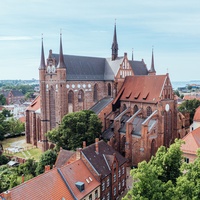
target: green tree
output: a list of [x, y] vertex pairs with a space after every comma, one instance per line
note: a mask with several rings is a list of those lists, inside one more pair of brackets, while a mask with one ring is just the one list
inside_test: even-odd
[[40, 158], [37, 166], [35, 171], [36, 175], [38, 175], [44, 172], [45, 167], [46, 165], [50, 165], [51, 169], [55, 163], [57, 157], [57, 153], [55, 151], [51, 150], [48, 150], [42, 154]]
[[8, 163], [9, 161], [9, 159], [4, 155], [0, 155], [0, 165], [3, 165]]
[[3, 117], [12, 117], [14, 115], [10, 113], [12, 112], [11, 111], [6, 109], [3, 109], [1, 113], [5, 116]]
[[196, 99], [191, 99], [193, 100], [187, 100], [182, 103], [178, 108], [179, 111], [183, 113], [185, 112], [189, 112], [190, 114], [190, 123], [192, 123], [196, 108], [200, 106], [200, 101]]
[[37, 164], [34, 159], [29, 159], [24, 163], [19, 165], [18, 168], [18, 175], [20, 175], [20, 176], [24, 174], [25, 176], [26, 178], [26, 176], [31, 174], [33, 177], [37, 175], [35, 173], [37, 165]]
[[47, 135], [48, 139], [55, 144], [57, 149], [61, 147], [65, 149], [71, 150], [75, 150], [77, 147], [81, 147], [83, 141], [86, 141], [88, 145], [92, 144], [93, 143], [95, 138], [99, 138], [101, 132], [101, 128], [102, 128], [101, 122], [97, 115], [92, 111], [86, 110], [85, 110], [78, 112], [70, 113], [63, 117], [62, 121], [58, 128], [53, 129], [53, 130], [48, 132]]
[[123, 199], [126, 200], [132, 199], [136, 200], [142, 199], [146, 200], [150, 199], [152, 200], [156, 199], [163, 200], [172, 200], [175, 195], [176, 179], [182, 175], [181, 171], [182, 159], [183, 161], [182, 153], [180, 147], [182, 143], [180, 140], [176, 140], [176, 142], [170, 146], [169, 150], [162, 146], [158, 150], [155, 157], [152, 157], [148, 163], [145, 161], [139, 163], [138, 168], [131, 171], [131, 175], [132, 175], [134, 180], [133, 187]]
[[6, 103], [6, 99], [3, 94], [0, 94], [0, 105], [5, 105]]
[[9, 131], [12, 135], [19, 134], [24, 131], [25, 131], [25, 124], [16, 119], [12, 118], [11, 118], [7, 121], [10, 127]]
[[178, 96], [179, 98], [180, 96], [179, 90], [174, 90], [174, 94]]

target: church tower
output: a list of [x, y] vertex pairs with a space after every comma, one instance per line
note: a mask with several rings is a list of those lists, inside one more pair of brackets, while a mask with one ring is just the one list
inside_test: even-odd
[[66, 86], [66, 67], [64, 59], [62, 44], [62, 34], [60, 34], [60, 44], [59, 61], [57, 67], [57, 83], [58, 83], [56, 87], [57, 92], [58, 106], [57, 112], [58, 119], [57, 117], [56, 121], [58, 124], [61, 122], [62, 118], [67, 112], [67, 103], [66, 105], [67, 99], [67, 94], [65, 84]]
[[118, 47], [117, 38], [116, 27], [116, 23], [115, 21], [114, 32], [113, 38], [112, 49], [111, 47], [112, 51], [112, 60], [115, 60], [118, 56]]
[[46, 131], [47, 133], [47, 123], [46, 108], [46, 86], [45, 82], [46, 70], [45, 59], [44, 52], [43, 41], [43, 37], [42, 39], [41, 56], [41, 60], [39, 68], [39, 72], [40, 88], [40, 97], [41, 115], [41, 145], [40, 143], [43, 152], [44, 151], [48, 149], [48, 145], [46, 136], [45, 135]]

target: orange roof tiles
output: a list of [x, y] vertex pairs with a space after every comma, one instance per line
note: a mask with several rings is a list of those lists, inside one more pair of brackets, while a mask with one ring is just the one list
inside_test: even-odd
[[40, 107], [40, 96], [38, 96], [32, 101], [31, 105], [28, 106], [27, 110], [30, 110], [35, 111], [39, 109]]
[[57, 168], [55, 168], [51, 170], [32, 179], [22, 184], [11, 189], [10, 188], [11, 195], [11, 199], [16, 200], [50, 200], [59, 199], [61, 200], [63, 196], [66, 200], [74, 200], [73, 196], [72, 196], [63, 180], [62, 179], [57, 170]]
[[200, 148], [200, 127], [196, 129], [186, 135], [182, 140], [185, 141], [185, 144], [182, 144], [181, 149], [184, 153], [196, 154], [198, 148]]
[[200, 121], [200, 106], [196, 109], [195, 114], [193, 118], [193, 121]]
[[120, 97], [120, 100], [125, 100], [140, 101], [155, 102], [155, 103], [159, 101], [160, 99], [161, 93], [164, 86], [165, 81], [167, 77], [167, 75], [151, 75], [147, 76], [130, 76], [126, 77], [123, 85], [121, 89], [113, 103], [115, 103]]
[[[68, 165], [62, 167], [60, 170], [65, 178], [74, 194], [77, 198], [77, 199], [81, 199], [82, 198], [99, 186], [100, 184], [95, 178], [86, 166], [82, 160], [78, 160]], [[78, 188], [77, 188], [75, 184], [76, 182], [80, 182], [84, 183], [85, 188], [84, 191], [80, 192]]]

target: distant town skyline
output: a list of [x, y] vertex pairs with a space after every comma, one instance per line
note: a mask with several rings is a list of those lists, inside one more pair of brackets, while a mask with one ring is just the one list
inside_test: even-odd
[[124, 52], [128, 52], [128, 58], [131, 59], [132, 49], [134, 53], [134, 60], [142, 60], [143, 58], [149, 70], [151, 63], [152, 46], [154, 50], [154, 61], [157, 74], [170, 74], [171, 81], [179, 81], [200, 80], [199, 72], [200, 58], [200, 2], [196, 0], [186, 1], [175, 0], [164, 1], [154, 0], [150, 1], [144, 0], [140, 2], [134, 0], [120, 1], [108, 1], [104, 0], [100, 1], [80, 1], [76, 0], [72, 1], [32, 0], [22, 0], [16, 1], [9, 0], [1, 2], [0, 23], [1, 30], [0, 35], [0, 67], [1, 71], [0, 76], [0, 80], [9, 79], [38, 79], [39, 75], [38, 69], [40, 61], [41, 45], [41, 41], [42, 33], [44, 40], [45, 58], [47, 58], [49, 49], [52, 49], [54, 53], [59, 53], [59, 43], [60, 29], [62, 29], [63, 47], [64, 54], [75, 55], [101, 57], [110, 57], [114, 24], [116, 19], [119, 50], [119, 56], [123, 56]]

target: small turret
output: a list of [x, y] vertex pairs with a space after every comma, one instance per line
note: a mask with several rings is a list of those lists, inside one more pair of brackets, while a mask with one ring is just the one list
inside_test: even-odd
[[115, 21], [114, 32], [113, 38], [112, 49], [111, 47], [112, 51], [112, 60], [115, 60], [118, 56], [118, 47], [117, 38], [116, 27], [116, 23]]
[[60, 34], [60, 49], [59, 58], [59, 62], [57, 68], [66, 68], [66, 66], [64, 60], [63, 52], [62, 45], [62, 34]]
[[154, 66], [154, 60], [153, 47], [152, 49], [152, 55], [151, 68], [149, 71], [149, 75], [155, 75], [156, 73]]

